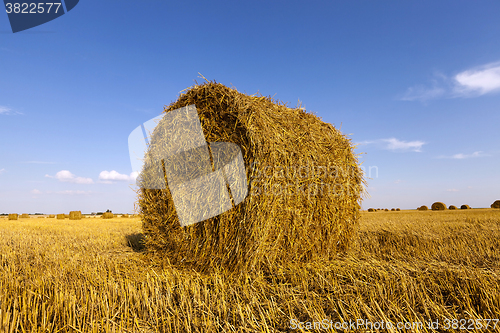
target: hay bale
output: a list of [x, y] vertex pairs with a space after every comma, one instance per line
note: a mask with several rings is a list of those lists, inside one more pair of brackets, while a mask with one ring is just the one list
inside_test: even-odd
[[447, 208], [451, 210], [455, 210], [458, 208], [456, 206], [452, 205], [451, 205]]
[[394, 208], [392, 208], [391, 211], [396, 211], [396, 209]]
[[21, 213], [20, 218], [30, 218], [30, 215], [25, 213], [26, 214], [22, 214]]
[[500, 208], [500, 200], [497, 200], [493, 203], [492, 203], [490, 207], [493, 208]]
[[14, 213], [13, 214], [9, 214], [8, 216], [8, 220], [18, 220], [18, 214]]
[[128, 214], [124, 214], [120, 216], [123, 218], [129, 218], [129, 215]]
[[462, 204], [460, 209], [471, 209], [469, 205], [464, 204], [463, 206]]
[[70, 211], [69, 218], [71, 220], [78, 220], [82, 219], [82, 216], [81, 211]]
[[400, 208], [396, 208], [396, 211], [400, 211]]
[[369, 207], [368, 212], [375, 212], [376, 210], [372, 208], [370, 208]]
[[385, 211], [390, 211], [387, 209], [387, 208], [383, 210]]
[[69, 214], [64, 214], [65, 216], [65, 218], [69, 218]]
[[50, 218], [55, 218], [55, 215], [53, 214], [51, 214], [47, 217]]
[[446, 210], [447, 208], [447, 207], [444, 203], [440, 202], [436, 202], [432, 204], [431, 208], [433, 211], [442, 210]]
[[57, 214], [57, 219], [65, 219], [66, 217], [66, 215], [64, 214]]
[[[230, 271], [242, 269], [257, 269], [267, 262], [302, 262], [333, 257], [348, 248], [359, 220], [359, 212], [364, 180], [351, 140], [332, 126], [299, 108], [292, 109], [274, 102], [271, 98], [250, 96], [216, 83], [208, 83], [190, 88], [164, 110], [168, 116], [163, 118], [152, 134], [143, 170], [138, 180], [138, 204], [143, 223], [146, 249], [163, 255], [172, 264], [182, 263], [201, 270], [209, 270], [214, 266], [221, 266]], [[235, 206], [222, 196], [206, 201], [230, 204], [219, 210], [225, 212], [192, 224], [193, 219], [180, 219], [175, 205], [170, 181], [175, 185], [175, 194], [179, 201], [202, 193], [185, 193], [179, 184], [213, 173], [205, 141], [209, 143], [216, 171], [224, 165], [213, 155], [218, 143], [234, 143], [236, 148], [229, 162], [241, 157], [247, 170], [242, 170], [233, 165], [229, 172], [236, 170], [246, 176], [246, 183], [230, 194], [243, 201]], [[184, 139], [173, 148], [171, 123], [179, 121], [191, 124], [193, 120], [201, 123], [203, 140], [199, 141], [199, 125], [182, 130]], [[183, 214], [201, 214], [208, 209], [204, 206], [190, 211], [183, 210]], [[172, 178], [167, 177], [167, 188], [161, 163], [162, 158]], [[179, 165], [188, 170], [194, 169], [196, 173], [175, 174]], [[200, 170], [201, 163], [211, 169]], [[181, 163], [174, 163], [178, 155]], [[171, 112], [186, 107], [183, 111]]]
[[417, 210], [422, 211], [427, 211], [428, 209], [428, 207], [424, 205], [418, 208], [417, 209]]
[[101, 218], [106, 219], [110, 219], [114, 218], [114, 214], [110, 212], [106, 212], [102, 214], [101, 217]]

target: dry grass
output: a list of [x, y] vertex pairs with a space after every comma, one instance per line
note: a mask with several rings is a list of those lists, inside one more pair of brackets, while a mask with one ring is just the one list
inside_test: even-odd
[[[500, 309], [500, 211], [489, 209], [432, 212], [402, 211], [398, 214], [382, 212], [378, 214], [362, 213], [357, 241], [348, 253], [330, 261], [301, 264], [268, 262], [265, 270], [231, 278], [221, 271], [206, 275], [170, 266], [143, 252], [141, 222], [136, 218], [106, 220], [90, 219], [76, 225], [67, 220], [47, 219], [43, 221], [31, 219], [22, 223], [7, 220], [0, 224], [0, 332], [278, 332], [292, 332], [291, 321], [295, 319], [303, 322], [327, 319], [336, 322], [363, 319], [371, 321], [418, 322], [452, 319], [497, 319]], [[424, 326], [411, 332], [436, 332]]]

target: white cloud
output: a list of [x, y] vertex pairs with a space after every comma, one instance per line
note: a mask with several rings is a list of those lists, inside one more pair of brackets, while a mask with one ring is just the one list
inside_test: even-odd
[[4, 173], [7, 171], [5, 170], [7, 169], [3, 168], [1, 169], [0, 170], [0, 174]]
[[45, 177], [51, 178], [55, 178], [62, 182], [76, 183], [79, 184], [92, 184], [94, 183], [92, 179], [90, 178], [78, 177], [71, 173], [71, 172], [67, 170], [63, 170], [58, 172], [55, 176], [45, 175]]
[[1, 106], [0, 104], [0, 115], [9, 115], [22, 114], [22, 113], [15, 111], [5, 106]]
[[132, 181], [136, 179], [139, 173], [135, 172], [134, 172], [129, 175], [123, 174], [121, 174], [114, 170], [110, 171], [102, 171], [99, 175], [99, 180], [104, 183], [110, 184], [113, 181]]
[[31, 192], [31, 193], [36, 195], [41, 194], [43, 193], [41, 191], [37, 189], [33, 189]]
[[460, 192], [458, 191], [460, 190], [456, 189], [452, 188], [454, 189], [448, 189], [445, 191], [450, 192]]
[[455, 93], [460, 96], [475, 96], [487, 94], [489, 93], [500, 92], [500, 62], [485, 65], [477, 68], [464, 71], [458, 74], [454, 77], [456, 84]]
[[30, 164], [55, 164], [55, 162], [51, 162], [37, 161], [28, 161], [23, 163]]
[[402, 180], [399, 180], [399, 179], [393, 182], [396, 184], [398, 184], [402, 182]]
[[428, 100], [441, 98], [475, 97], [491, 93], [495, 93], [500, 92], [500, 62], [496, 62], [487, 64], [477, 67], [462, 71], [451, 77], [437, 73], [429, 86], [423, 85], [418, 85], [408, 88], [406, 92], [398, 99], [406, 101], [414, 101], [416, 100], [424, 102]]
[[408, 151], [421, 152], [422, 146], [427, 143], [423, 141], [415, 140], [417, 141], [406, 141], [400, 140], [396, 138], [386, 138], [388, 139], [383, 139], [368, 141], [363, 141], [359, 143], [360, 145], [375, 144], [382, 149], [390, 150], [395, 151]]
[[481, 151], [477, 151], [471, 154], [466, 154], [460, 153], [450, 156], [440, 156], [440, 158], [462, 159], [465, 159], [482, 157], [491, 156], [487, 154], [486, 154]]

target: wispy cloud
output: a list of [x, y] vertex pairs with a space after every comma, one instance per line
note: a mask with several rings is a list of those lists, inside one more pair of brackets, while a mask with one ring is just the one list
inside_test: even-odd
[[408, 89], [399, 99], [406, 101], [414, 101], [416, 100], [424, 102], [428, 100], [441, 98], [475, 97], [487, 94], [500, 92], [500, 62], [494, 62], [465, 70], [451, 77], [441, 74], [436, 74], [430, 85], [417, 85]]
[[0, 174], [4, 173], [7, 171], [5, 170], [7, 169], [3, 168], [1, 169], [0, 170]]
[[41, 191], [37, 189], [34, 189], [30, 192], [33, 194], [37, 195], [42, 194], [42, 191]]
[[449, 156], [439, 156], [439, 158], [461, 159], [465, 159], [474, 158], [492, 156], [484, 153], [485, 152], [479, 151], [477, 151], [471, 154], [466, 154], [460, 153]]
[[71, 173], [71, 172], [67, 170], [63, 170], [58, 172], [57, 172], [55, 176], [45, 175], [45, 177], [58, 179], [59, 181], [64, 182], [74, 183], [81, 184], [92, 184], [95, 182], [90, 178], [78, 177]]
[[134, 172], [129, 175], [123, 174], [121, 174], [114, 170], [110, 171], [104, 171], [101, 172], [98, 179], [103, 183], [111, 184], [113, 181], [133, 181], [137, 178], [138, 174], [137, 172]]
[[0, 115], [11, 115], [22, 114], [22, 113], [12, 110], [12, 109], [5, 106], [1, 106], [0, 104]]
[[419, 140], [411, 141], [406, 141], [400, 140], [396, 138], [389, 138], [385, 139], [381, 139], [369, 141], [362, 141], [357, 144], [363, 145], [374, 144], [382, 149], [394, 151], [406, 151], [421, 152], [423, 146], [427, 143]]

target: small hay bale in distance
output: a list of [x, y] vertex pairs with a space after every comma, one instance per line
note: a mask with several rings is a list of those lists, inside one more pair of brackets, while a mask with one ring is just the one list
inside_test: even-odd
[[458, 208], [456, 206], [452, 205], [451, 205], [447, 208], [450, 210], [455, 210]]
[[396, 208], [396, 211], [400, 211], [400, 208]]
[[129, 218], [129, 215], [128, 214], [124, 214], [120, 216], [123, 218]]
[[21, 214], [20, 218], [30, 218], [30, 215], [28, 214]]
[[428, 209], [428, 207], [424, 205], [418, 208], [417, 209], [417, 210], [422, 211], [427, 211]]
[[493, 203], [492, 203], [490, 207], [493, 208], [500, 208], [500, 200], [497, 200]]
[[376, 210], [372, 208], [370, 208], [369, 207], [368, 212], [376, 212]]
[[396, 211], [396, 209], [394, 208], [392, 208], [391, 211]]
[[384, 211], [388, 211], [390, 210], [386, 208], [385, 210], [384, 208]]
[[50, 218], [55, 218], [55, 214], [51, 214], [47, 217]]
[[19, 218], [18, 214], [14, 213], [8, 215], [8, 220], [18, 220], [18, 216]]
[[444, 203], [440, 202], [436, 202], [432, 204], [431, 209], [434, 211], [442, 210], [446, 210], [447, 208], [447, 207]]
[[110, 219], [114, 218], [114, 214], [110, 212], [106, 212], [102, 214], [101, 218], [106, 219]]
[[57, 214], [57, 219], [65, 219], [66, 217], [66, 215], [64, 214]]
[[[351, 243], [360, 216], [359, 209], [365, 181], [351, 140], [334, 127], [300, 108], [292, 109], [267, 97], [249, 96], [215, 82], [209, 82], [202, 85], [196, 85], [187, 90], [174, 102], [164, 109], [165, 114], [194, 104], [196, 108], [206, 142], [212, 147], [214, 143], [227, 142], [236, 144], [241, 150], [245, 167], [248, 194], [241, 203], [219, 215], [200, 222], [181, 227], [172, 196], [170, 188], [156, 189], [143, 185], [141, 181], [149, 181], [151, 172], [145, 167], [139, 177], [138, 205], [143, 224], [146, 249], [162, 255], [173, 264], [187, 265], [199, 271], [209, 271], [216, 266], [222, 267], [228, 272], [258, 270], [269, 263], [286, 262], [307, 262], [312, 260], [334, 258], [337, 253], [346, 251]], [[149, 148], [145, 156], [145, 166], [156, 163], [161, 159], [160, 154], [168, 143], [163, 137], [169, 127], [169, 122], [160, 121], [151, 136]], [[313, 194], [321, 181], [321, 195]], [[185, 144], [192, 146], [192, 142], [186, 140]], [[328, 168], [328, 173], [319, 168]]]
[[471, 209], [469, 205], [463, 204], [465, 205], [461, 205], [460, 209]]
[[82, 218], [82, 216], [81, 211], [70, 211], [69, 215], [69, 219], [72, 220], [81, 220]]

